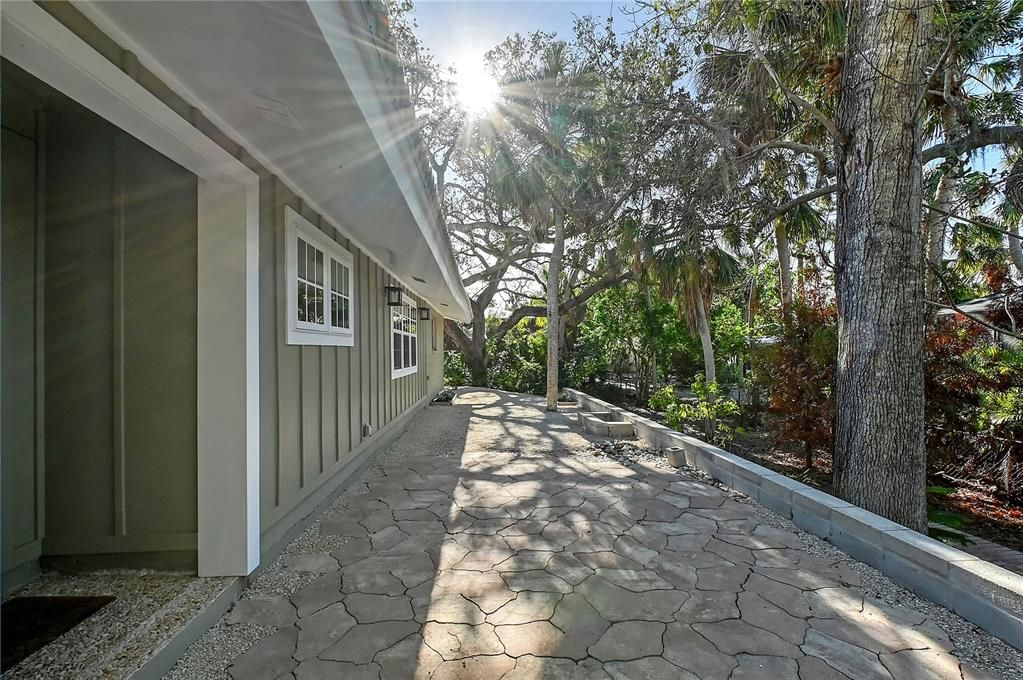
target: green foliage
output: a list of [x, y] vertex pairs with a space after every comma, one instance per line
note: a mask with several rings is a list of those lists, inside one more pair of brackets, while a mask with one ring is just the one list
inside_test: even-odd
[[649, 408], [655, 411], [666, 412], [671, 407], [677, 404], [678, 400], [673, 387], [669, 386], [665, 386], [652, 394], [648, 401]]
[[507, 333], [500, 344], [491, 342], [489, 348], [490, 362], [487, 375], [488, 386], [509, 391], [537, 394], [544, 394], [546, 386], [546, 319], [523, 320]]
[[975, 477], [986, 477], [985, 481], [998, 485], [1003, 481], [999, 473], [1002, 467], [989, 464], [1013, 455], [1023, 439], [1023, 350], [999, 345], [983, 330], [965, 320], [946, 318], [938, 321], [928, 332], [925, 346], [927, 363], [925, 377], [926, 419], [930, 465], [932, 469], [956, 472], [966, 470]]
[[953, 487], [949, 487], [937, 485], [927, 486], [927, 494], [933, 494], [943, 496], [947, 496], [952, 494], [958, 491], [958, 489]]
[[446, 350], [444, 356], [444, 385], [454, 387], [472, 384], [471, 376], [471, 372], [462, 352], [455, 350]]
[[741, 379], [740, 367], [749, 356], [749, 330], [742, 311], [735, 303], [725, 299], [712, 310], [711, 327], [716, 359], [719, 382], [734, 383]]
[[699, 424], [708, 428], [712, 436], [712, 440], [716, 445], [726, 447], [734, 437], [736, 430], [727, 420], [737, 416], [741, 410], [738, 404], [732, 399], [726, 396], [722, 396], [719, 384], [715, 381], [707, 383], [701, 373], [692, 384], [692, 390], [696, 397], [695, 401], [671, 404], [666, 410], [666, 422], [674, 429], [683, 430], [686, 424]]

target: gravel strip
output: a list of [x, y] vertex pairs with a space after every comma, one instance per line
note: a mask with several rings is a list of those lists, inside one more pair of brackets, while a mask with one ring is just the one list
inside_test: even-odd
[[3, 675], [5, 680], [22, 680], [48, 678], [121, 678], [136, 670], [176, 634], [178, 630], [218, 596], [232, 582], [232, 578], [199, 578], [186, 573], [119, 569], [87, 572], [76, 574], [47, 573], [18, 591], [12, 596], [72, 596], [113, 595], [116, 599], [49, 644], [28, 657]]

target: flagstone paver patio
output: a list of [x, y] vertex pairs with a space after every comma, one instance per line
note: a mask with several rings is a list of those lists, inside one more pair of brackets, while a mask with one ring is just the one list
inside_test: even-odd
[[761, 522], [751, 505], [710, 484], [653, 466], [626, 466], [605, 457], [579, 454], [590, 442], [565, 415], [545, 413], [536, 398], [484, 391], [463, 392], [453, 407], [430, 407], [414, 424], [435, 436], [416, 435], [417, 449], [386, 460], [355, 493], [343, 497], [319, 523], [320, 535], [337, 538], [337, 550], [288, 556], [289, 570], [314, 573], [292, 596], [243, 599], [229, 615], [231, 623], [273, 627], [277, 631], [230, 661], [229, 674], [238, 680], [315, 680], [320, 678], [534, 680], [542, 678], [589, 679], [780, 680], [976, 678], [984, 676], [959, 663], [948, 635], [924, 615], [908, 608], [887, 606], [862, 595], [859, 575], [848, 562], [809, 555], [796, 535]]

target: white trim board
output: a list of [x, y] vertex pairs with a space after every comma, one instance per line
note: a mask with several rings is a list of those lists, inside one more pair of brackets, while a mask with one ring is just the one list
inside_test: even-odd
[[0, 50], [3, 56], [198, 176], [199, 180], [198, 271], [198, 556], [200, 576], [245, 576], [258, 566], [260, 551], [259, 496], [258, 234], [259, 214], [258, 176], [33, 2], [4, 2], [0, 8]]

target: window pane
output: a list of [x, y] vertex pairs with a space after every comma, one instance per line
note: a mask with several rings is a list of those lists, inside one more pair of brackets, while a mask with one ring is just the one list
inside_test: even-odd
[[403, 368], [402, 364], [401, 347], [401, 335], [392, 332], [393, 344], [393, 368], [397, 370]]
[[417, 343], [417, 338], [415, 337], [410, 338], [411, 342], [411, 366], [417, 366], [418, 360], [417, 362], [418, 357], [417, 352], [418, 352]]
[[347, 298], [341, 299], [342, 319], [342, 326], [347, 329], [351, 328], [349, 320], [349, 306], [350, 302]]
[[339, 282], [338, 265], [336, 261], [330, 259], [330, 268], [331, 276], [330, 274], [331, 288], [332, 291], [339, 291]]
[[403, 336], [403, 354], [404, 360], [403, 365], [407, 367], [411, 366], [410, 339], [408, 336]]
[[339, 327], [340, 315], [340, 299], [338, 295], [331, 293], [331, 325], [334, 327]]
[[323, 252], [316, 250], [315, 253], [315, 276], [314, 283], [322, 285], [324, 280], [323, 275]]
[[315, 289], [315, 315], [314, 317], [315, 323], [322, 324], [324, 323], [324, 306], [323, 293], [322, 289]]
[[302, 278], [306, 278], [306, 243], [300, 238], [298, 239], [297, 258], [297, 275]]
[[341, 292], [348, 297], [350, 295], [349, 288], [349, 269], [346, 267], [342, 267], [342, 273], [343, 279], [342, 288]]
[[307, 319], [306, 309], [307, 299], [307, 284], [298, 281], [297, 315], [298, 321], [306, 321]]

